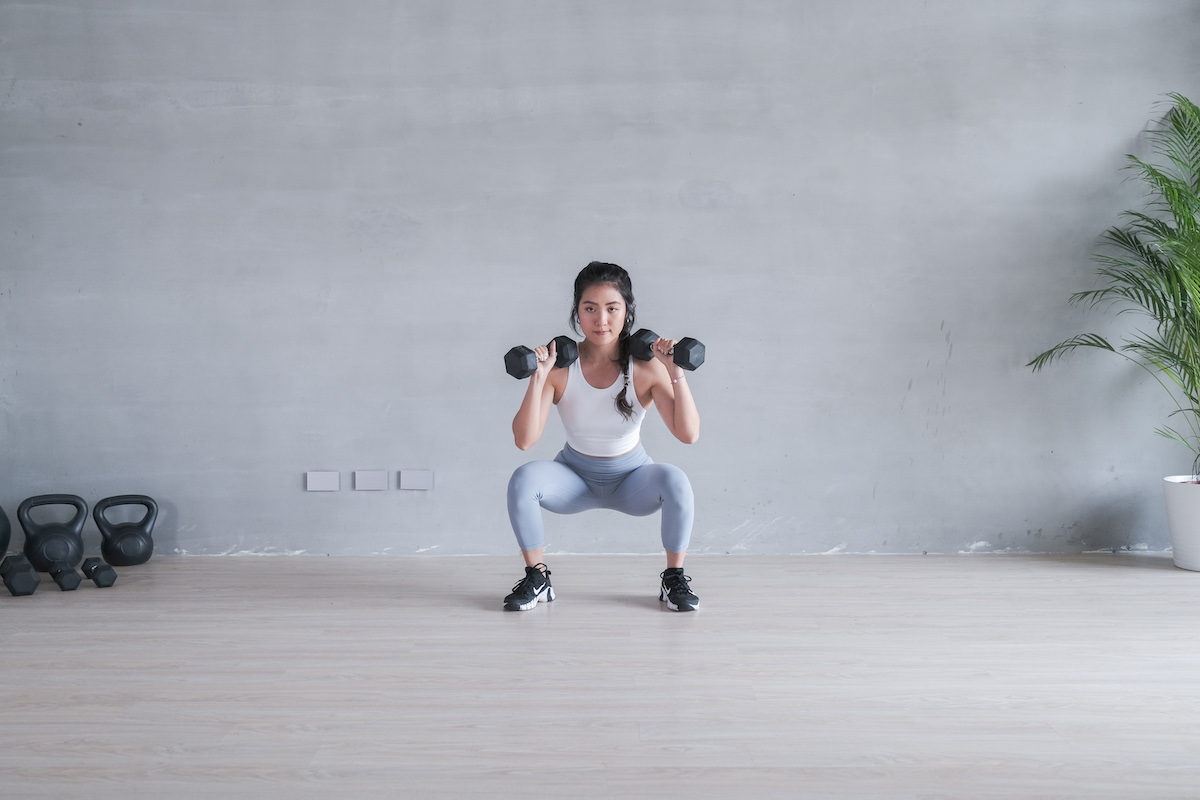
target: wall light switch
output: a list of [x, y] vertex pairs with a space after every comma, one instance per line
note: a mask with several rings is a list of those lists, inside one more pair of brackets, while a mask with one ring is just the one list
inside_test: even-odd
[[388, 472], [380, 470], [372, 470], [364, 471], [360, 470], [354, 472], [354, 489], [357, 491], [381, 491], [388, 489]]
[[399, 484], [401, 490], [414, 490], [427, 491], [433, 489], [433, 483], [434, 473], [429, 470], [401, 470]]
[[335, 492], [340, 490], [340, 473], [335, 471], [310, 471], [306, 473], [306, 490], [310, 492], [323, 491], [331, 491]]

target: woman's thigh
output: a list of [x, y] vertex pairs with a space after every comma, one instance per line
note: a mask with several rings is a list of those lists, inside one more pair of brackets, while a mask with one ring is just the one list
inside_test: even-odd
[[672, 465], [652, 463], [639, 467], [631, 472], [609, 498], [606, 506], [634, 516], [645, 516], [655, 513], [666, 503], [691, 507], [693, 497], [690, 481], [682, 470]]
[[515, 470], [509, 485], [509, 500], [532, 499], [545, 509], [557, 514], [571, 514], [601, 507], [583, 479], [570, 467], [558, 461], [533, 461]]

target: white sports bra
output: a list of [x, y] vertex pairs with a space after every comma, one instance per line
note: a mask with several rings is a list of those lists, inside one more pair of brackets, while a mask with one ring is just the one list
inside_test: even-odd
[[568, 367], [567, 384], [557, 405], [559, 415], [564, 426], [568, 445], [580, 454], [596, 457], [611, 457], [626, 454], [638, 444], [640, 437], [640, 427], [647, 411], [639, 402], [631, 378], [626, 397], [634, 412], [627, 421], [616, 408], [616, 399], [624, 385], [624, 375], [619, 373], [613, 384], [606, 389], [598, 389], [588, 384], [578, 359]]

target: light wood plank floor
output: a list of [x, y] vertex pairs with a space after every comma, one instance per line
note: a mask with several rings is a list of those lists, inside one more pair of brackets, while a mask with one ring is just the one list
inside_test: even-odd
[[637, 798], [1200, 798], [1200, 574], [1177, 570], [1167, 558], [1136, 556], [700, 556], [687, 563], [703, 608], [693, 615], [664, 612], [657, 598], [657, 556], [572, 556], [551, 559], [559, 600], [525, 613], [503, 613], [499, 601], [520, 574], [518, 558], [159, 558], [141, 567], [121, 569], [116, 587], [63, 593], [48, 580], [29, 598], [0, 597], [0, 798], [532, 797]]

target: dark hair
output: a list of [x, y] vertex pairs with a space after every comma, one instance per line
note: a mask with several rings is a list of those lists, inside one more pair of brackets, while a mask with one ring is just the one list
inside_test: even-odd
[[594, 261], [586, 266], [576, 277], [574, 285], [574, 300], [570, 317], [570, 325], [576, 333], [580, 333], [578, 308], [585, 290], [594, 285], [611, 285], [618, 290], [626, 306], [624, 324], [618, 340], [618, 358], [624, 378], [624, 385], [616, 400], [616, 408], [626, 420], [633, 415], [632, 405], [626, 397], [630, 384], [630, 363], [629, 340], [636, 317], [635, 311], [636, 307], [630, 276], [625, 270], [616, 264]]

